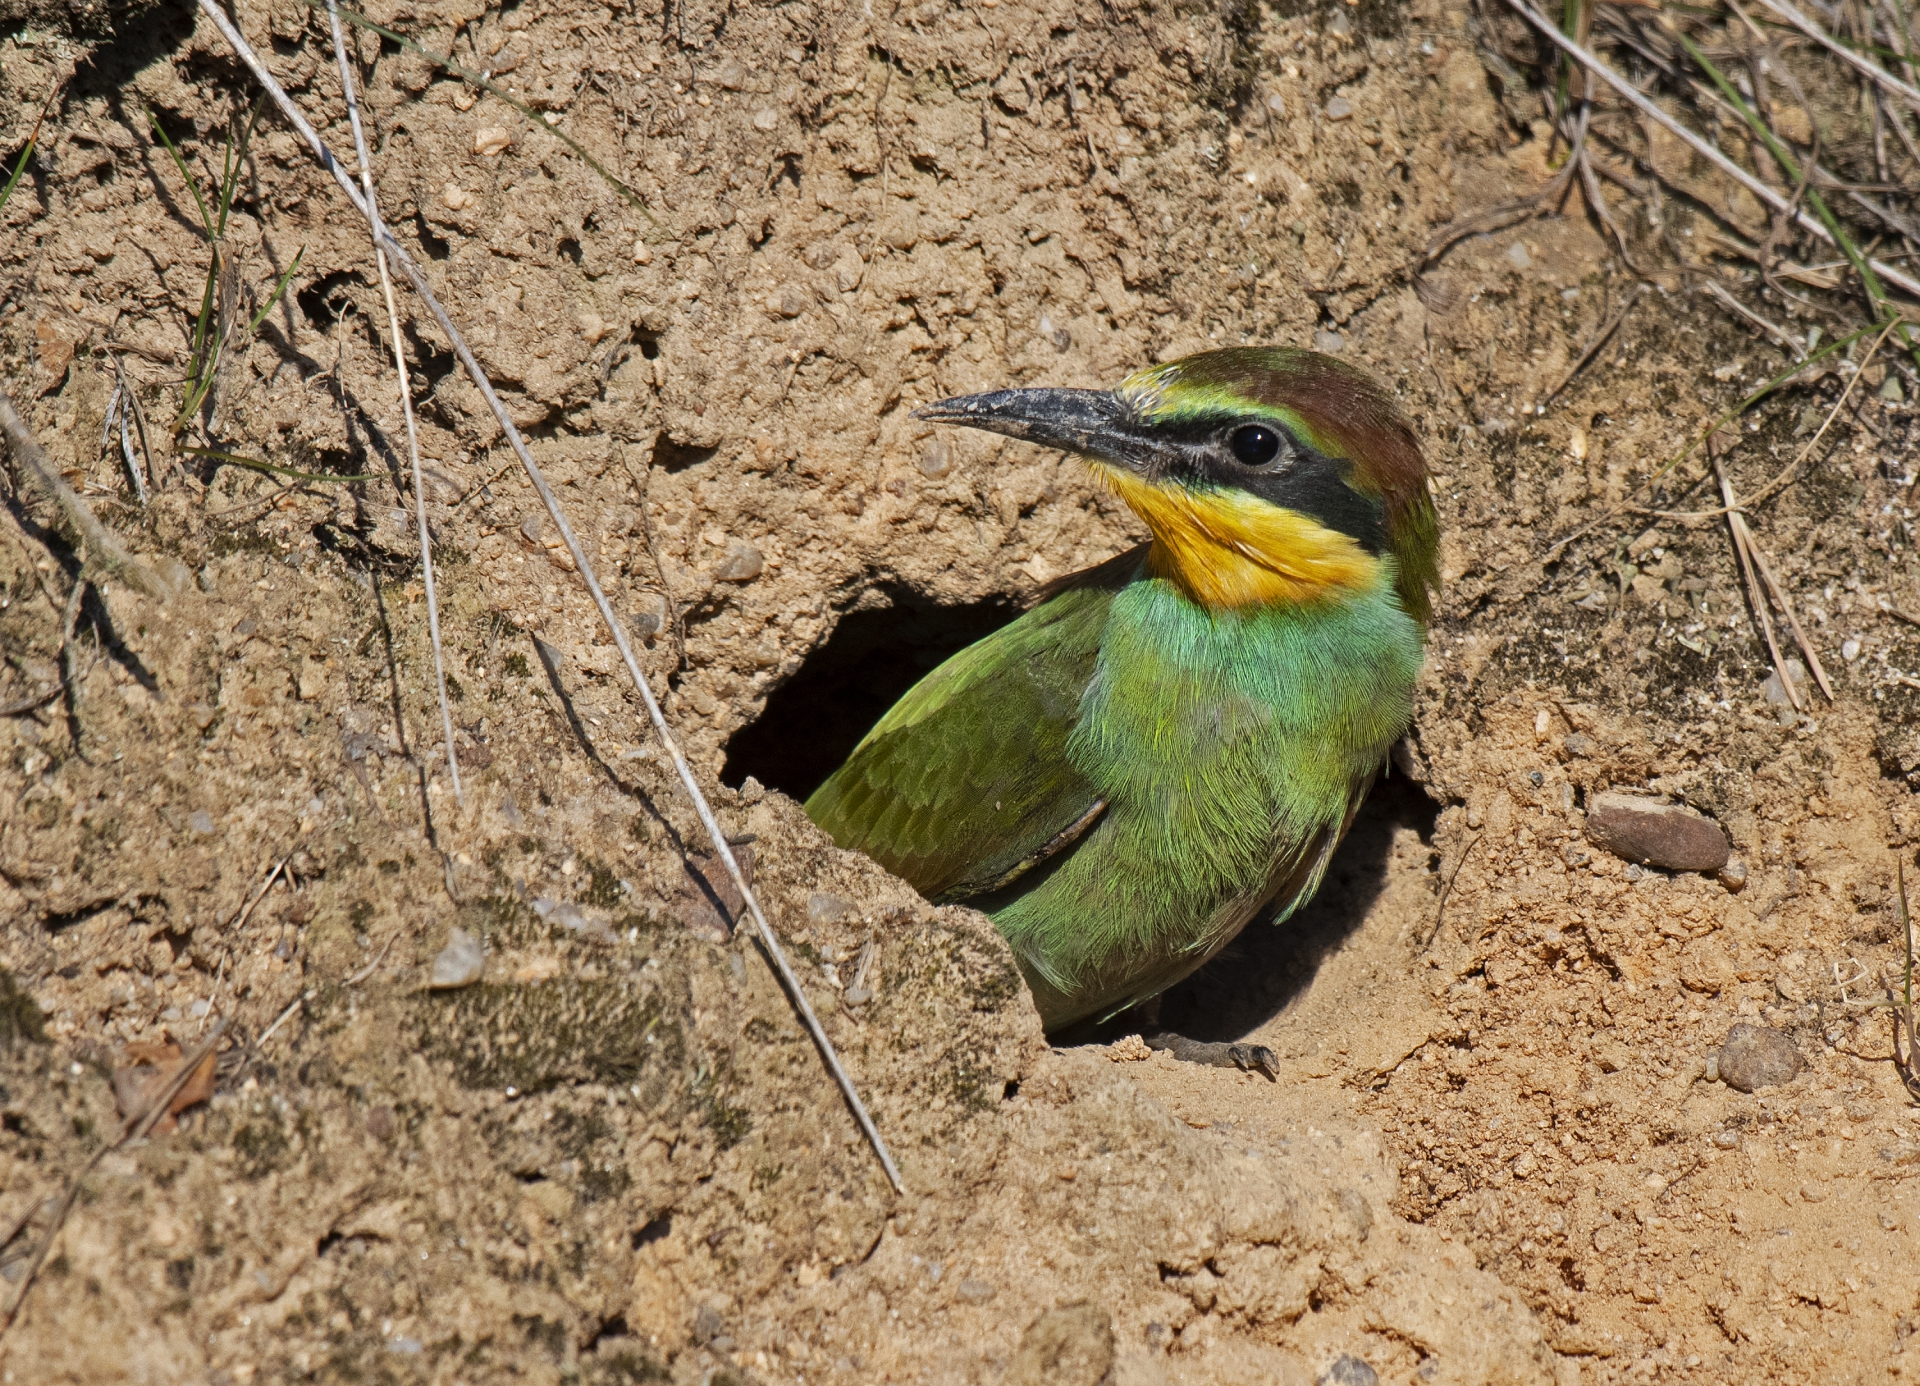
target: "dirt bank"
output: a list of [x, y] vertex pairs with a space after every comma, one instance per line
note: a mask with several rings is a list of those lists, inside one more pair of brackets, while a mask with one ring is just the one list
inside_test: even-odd
[[[173, 438], [209, 261], [196, 202], [147, 111], [209, 192], [254, 91], [212, 27], [173, 5], [88, 24], [36, 8], [0, 47], [9, 150], [60, 83], [39, 151], [3, 217], [7, 387], [60, 468], [132, 549], [186, 581], [164, 602], [103, 581], [61, 640], [78, 563], [47, 509], [16, 493], [0, 541], [0, 705], [51, 697], [0, 724], [0, 965], [7, 970], [0, 1216], [28, 1215], [118, 1124], [110, 1078], [133, 1044], [194, 1041], [225, 1018], [213, 1098], [95, 1167], [2, 1350], [7, 1381], [1350, 1382], [1879, 1379], [1901, 1371], [1920, 1291], [1908, 1194], [1920, 1148], [1872, 997], [1898, 952], [1889, 852], [1920, 831], [1911, 784], [1920, 591], [1904, 504], [1912, 411], [1861, 388], [1803, 471], [1753, 518], [1832, 674], [1837, 701], [1779, 712], [1723, 525], [1613, 509], [1788, 356], [1704, 292], [1706, 234], [1751, 209], [1613, 198], [1637, 274], [1576, 199], [1425, 258], [1438, 228], [1537, 190], [1551, 174], [1547, 132], [1495, 70], [1514, 38], [1453, 3], [1264, 8], [1110, 3], [606, 7], [375, 6], [372, 17], [506, 86], [533, 118], [373, 34], [355, 38], [383, 208], [473, 342], [561, 496], [838, 1046], [900, 1162], [910, 1193], [892, 1194], [753, 944], [727, 934], [695, 874], [713, 862], [564, 553], [481, 401], [423, 315], [408, 328], [464, 795], [456, 802], [439, 728], [383, 302], [365, 234], [275, 116], [261, 118], [224, 233], [234, 334], [201, 416]], [[795, 805], [892, 699], [947, 653], [1010, 618], [1041, 584], [1133, 542], [1138, 524], [1072, 460], [911, 420], [916, 403], [1007, 383], [1094, 385], [1206, 345], [1254, 341], [1337, 350], [1393, 383], [1428, 443], [1445, 530], [1445, 586], [1414, 736], [1305, 917], [1245, 940], [1163, 1004], [1168, 1024], [1275, 1046], [1281, 1080], [1171, 1065], [1129, 1041], [1049, 1053], [1004, 947], [978, 914], [939, 909], [815, 832]], [[1665, 793], [1726, 828], [1745, 880], [1633, 868], [1585, 840], [1584, 809], [1604, 789]], [[323, 19], [286, 0], [237, 16], [336, 151], [352, 149]], [[1834, 371], [1760, 410], [1724, 463], [1749, 495], [1793, 460], [1852, 377]], [[1705, 1074], [1736, 1020], [1782, 1029], [1808, 1063], [1793, 1083], [1742, 1095]], [[154, 471], [142, 506], [117, 448], [100, 448], [118, 365], [141, 408]], [[430, 967], [457, 926], [490, 950], [479, 986], [430, 992]], [[0, 1262], [9, 1295], [23, 1282], [44, 1210]], [[541, 125], [562, 130], [645, 201], [637, 208]], [[1707, 511], [1712, 492], [1673, 485], [1652, 509]], [[208, 438], [273, 475], [185, 452]]]

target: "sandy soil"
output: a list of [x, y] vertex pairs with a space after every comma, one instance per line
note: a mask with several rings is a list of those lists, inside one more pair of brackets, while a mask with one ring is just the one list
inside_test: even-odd
[[[209, 257], [191, 192], [146, 125], [149, 109], [206, 185], [253, 93], [213, 29], [185, 10], [0, 9], [5, 148], [18, 150], [53, 83], [64, 83], [30, 174], [3, 213], [7, 389], [65, 473], [133, 549], [184, 581], [164, 603], [106, 582], [79, 608], [71, 690], [60, 692], [62, 623], [79, 562], [46, 508], [15, 492], [0, 537], [0, 705], [55, 695], [0, 722], [0, 1216], [32, 1216], [0, 1265], [17, 1294], [55, 1191], [118, 1123], [111, 1080], [137, 1046], [227, 1026], [212, 1098], [96, 1165], [0, 1354], [5, 1382], [1285, 1382], [1877, 1381], [1913, 1372], [1920, 1139], [1872, 999], [1899, 958], [1892, 863], [1918, 836], [1919, 585], [1905, 495], [1915, 418], [1877, 365], [1798, 477], [1754, 516], [1838, 695], [1799, 718], [1774, 706], [1724, 526], [1612, 509], [1786, 358], [1701, 292], [1714, 225], [1765, 235], [1757, 211], [1690, 171], [1700, 201], [1616, 207], [1643, 278], [1571, 204], [1421, 261], [1437, 228], [1542, 185], [1547, 129], [1500, 103], [1479, 18], [1451, 0], [1263, 9], [1148, 3], [465, 5], [371, 11], [507, 86], [645, 198], [643, 214], [526, 116], [374, 36], [355, 39], [385, 214], [426, 264], [554, 481], [756, 883], [907, 1179], [891, 1193], [753, 944], [726, 934], [694, 876], [713, 862], [552, 530], [435, 328], [409, 326], [465, 796], [456, 802], [437, 717], [384, 312], [366, 238], [281, 124], [263, 118], [226, 233], [237, 329], [204, 427], [225, 450], [352, 484], [218, 467], [169, 440]], [[916, 403], [1005, 383], [1102, 384], [1150, 361], [1238, 341], [1320, 345], [1391, 380], [1427, 439], [1446, 533], [1445, 583], [1415, 730], [1307, 914], [1261, 928], [1161, 1004], [1165, 1024], [1276, 1048], [1280, 1079], [1174, 1065], [1117, 1028], [1100, 1043], [1049, 1051], [1004, 948], [980, 915], [939, 909], [815, 832], [795, 805], [890, 700], [947, 653], [1010, 618], [1042, 583], [1132, 543], [1138, 525], [1072, 461], [912, 421]], [[1670, 795], [1725, 827], [1745, 880], [1639, 869], [1585, 840], [1589, 797], [1610, 788]], [[284, 0], [238, 15], [337, 152], [352, 148], [322, 21]], [[1723, 452], [1749, 494], [1793, 460], [1851, 378], [1836, 370], [1769, 403]], [[1807, 1062], [1795, 1081], [1744, 1095], [1706, 1076], [1736, 1021], [1782, 1030]], [[101, 438], [118, 360], [143, 408], [157, 476], [144, 508]], [[430, 965], [458, 926], [490, 949], [479, 986], [428, 991]], [[1560, 389], [1595, 333], [1637, 294], [1604, 350]], [[1673, 484], [1658, 509], [1708, 510], [1712, 489]], [[297, 253], [291, 293], [247, 328]]]

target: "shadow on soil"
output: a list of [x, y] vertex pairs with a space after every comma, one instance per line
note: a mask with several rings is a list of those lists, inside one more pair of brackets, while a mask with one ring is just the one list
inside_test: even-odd
[[952, 655], [1021, 615], [1020, 607], [1005, 598], [952, 607], [917, 601], [910, 593], [894, 591], [890, 607], [851, 612], [840, 619], [827, 642], [810, 655], [792, 678], [769, 695], [763, 714], [729, 739], [721, 779], [736, 788], [749, 776], [802, 802], [842, 764], [867, 732], [909, 689]]
[[[1310, 986], [1320, 967], [1357, 931], [1385, 888], [1395, 830], [1412, 827], [1425, 842], [1431, 840], [1439, 808], [1416, 783], [1396, 774], [1376, 784], [1332, 862], [1317, 897], [1281, 927], [1256, 921], [1201, 971], [1161, 996], [1158, 1026], [1201, 1041], [1240, 1040], [1283, 1011]], [[1151, 1030], [1147, 1017], [1121, 1017], [1112, 1024], [1113, 1038], [1133, 1030]]]

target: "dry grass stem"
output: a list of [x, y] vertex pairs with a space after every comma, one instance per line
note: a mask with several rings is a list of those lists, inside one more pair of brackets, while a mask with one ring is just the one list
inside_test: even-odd
[[1904, 864], [1896, 857], [1896, 875], [1899, 915], [1905, 957], [1900, 998], [1891, 1008], [1893, 1031], [1893, 1052], [1896, 1069], [1910, 1097], [1920, 1102], [1920, 1045], [1916, 1039], [1916, 1021], [1912, 991], [1914, 952], [1912, 928], [1904, 879]]
[[1437, 903], [1435, 921], [1422, 946], [1422, 951], [1431, 946], [1440, 933], [1444, 923], [1445, 910], [1456, 880], [1485, 835], [1484, 831], [1476, 834], [1463, 851], [1460, 858], [1444, 884]]
[[656, 733], [718, 857], [753, 918], [757, 935], [796, 1011], [896, 1192], [906, 1191], [890, 1153], [805, 994], [671, 728], [572, 527], [488, 377], [436, 295], [421, 268], [385, 228], [378, 225], [359, 191], [295, 104], [214, 0], [200, 0], [200, 8], [259, 82], [380, 239], [381, 246], [413, 284], [495, 418], [551, 518], [620, 655]]
[[1716, 456], [1712, 463], [1726, 509], [1726, 518], [1751, 609], [1765, 639], [1773, 672], [1796, 712], [1802, 711], [1800, 695], [1780, 653], [1764, 591], [1758, 578], [1749, 545], [1750, 533], [1739, 510], [1739, 504], [1720, 460]]
[[1830, 704], [1837, 700], [1818, 654], [1798, 621], [1785, 584], [1780, 581], [1770, 562], [1751, 534], [1743, 514], [1736, 513], [1728, 517], [1740, 525], [1756, 568], [1789, 626], [1815, 680]]
[[1645, 291], [1646, 285], [1637, 285], [1621, 306], [1601, 327], [1558, 382], [1537, 404], [1536, 413], [1543, 413], [1547, 405], [1553, 401], [1594, 358], [1624, 321]]
[[1886, 91], [1897, 95], [1916, 112], [1920, 114], [1920, 90], [1898, 79], [1862, 54], [1843, 44], [1785, 0], [1760, 0], [1768, 8]]
[[[1792, 462], [1741, 504], [1749, 512], [1763, 504], [1795, 480], [1798, 472], [1847, 402], [1866, 369], [1872, 362], [1893, 326], [1890, 321], [1849, 379], [1847, 387], [1829, 410], [1820, 427]], [[1718, 519], [1731, 513], [1727, 508], [1705, 511], [1642, 510], [1638, 512], [1684, 523], [1697, 523]], [[1737, 308], [1737, 302], [1729, 299]]]
[[327, 0], [332, 36], [353, 138], [386, 308], [411, 466], [415, 514], [436, 679], [437, 694], [451, 784], [457, 805], [464, 806], [446, 679], [430, 533], [426, 515], [424, 481], [401, 327], [385, 251], [381, 243], [386, 233], [378, 211], [376, 195], [354, 82], [335, 0]]
[[1799, 340], [1784, 330], [1748, 308], [1717, 282], [1709, 279], [1704, 282], [1708, 293], [1746, 322], [1762, 331], [1778, 345], [1798, 359], [1804, 359], [1805, 352]]
[[304, 993], [295, 998], [253, 1043], [252, 1048], [258, 1052], [265, 1044], [305, 1002], [308, 996]]
[[0, 431], [5, 434], [28, 486], [53, 502], [86, 547], [86, 565], [116, 579], [163, 602], [172, 594], [168, 585], [148, 567], [128, 552], [101, 524], [81, 497], [66, 483], [19, 416], [5, 390], [0, 387]]
[[[1736, 162], [1666, 113], [1651, 99], [1586, 48], [1572, 40], [1523, 0], [1506, 0], [1510, 6], [1555, 45], [1598, 76], [1641, 113], [1658, 124], [1769, 207], [1829, 245], [1838, 246], [1831, 232], [1812, 214], [1799, 208], [1795, 202], [1741, 167]], [[1883, 279], [1920, 298], [1920, 280], [1875, 258], [1866, 258], [1865, 264]]]

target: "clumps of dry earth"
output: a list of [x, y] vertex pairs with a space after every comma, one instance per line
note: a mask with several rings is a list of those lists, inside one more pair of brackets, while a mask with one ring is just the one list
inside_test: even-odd
[[[650, 220], [516, 110], [369, 36], [356, 40], [384, 206], [457, 314], [559, 490], [792, 954], [907, 1178], [893, 1196], [733, 909], [562, 551], [436, 331], [410, 327], [465, 795], [457, 803], [436, 734], [424, 605], [402, 491], [216, 467], [168, 442], [207, 262], [190, 195], [146, 124], [149, 109], [204, 179], [253, 94], [214, 30], [176, 6], [113, 14], [106, 33], [35, 8], [0, 46], [11, 149], [57, 82], [56, 118], [4, 220], [8, 388], [69, 478], [135, 549], [195, 575], [166, 603], [105, 584], [60, 649], [77, 556], [23, 493], [0, 540], [0, 704], [55, 695], [0, 731], [0, 963], [7, 970], [0, 1214], [31, 1214], [118, 1124], [110, 1078], [143, 1045], [230, 1024], [212, 1099], [98, 1165], [1, 1349], [8, 1380], [1308, 1382], [1836, 1379], [1899, 1370], [1918, 1302], [1907, 1191], [1918, 1152], [1873, 998], [1897, 952], [1886, 851], [1919, 832], [1908, 751], [1919, 591], [1895, 474], [1912, 426], [1905, 406], [1861, 393], [1833, 445], [1755, 521], [1835, 670], [1838, 705], [1779, 716], [1720, 528], [1605, 513], [1781, 357], [1669, 267], [1546, 416], [1535, 412], [1636, 283], [1585, 221], [1551, 216], [1460, 244], [1415, 276], [1437, 227], [1540, 186], [1547, 134], [1495, 102], [1477, 16], [1453, 4], [1226, 10], [1156, 5], [602, 6], [376, 7], [372, 15], [502, 82], [638, 190]], [[998, 937], [824, 842], [795, 804], [895, 694], [1057, 576], [1132, 543], [1136, 526], [1073, 462], [913, 422], [914, 403], [1005, 383], [1095, 384], [1213, 342], [1317, 343], [1379, 371], [1422, 425], [1447, 527], [1447, 589], [1415, 737], [1305, 919], [1246, 940], [1162, 1007], [1168, 1024], [1276, 1047], [1281, 1082], [1146, 1059], [1138, 1040], [1050, 1053]], [[283, 128], [264, 119], [227, 229], [242, 319], [209, 413], [182, 436], [310, 474], [398, 474], [405, 446], [365, 238]], [[1726, 831], [1745, 881], [1631, 866], [1585, 840], [1591, 796], [1623, 790], [1691, 805]], [[285, 0], [237, 16], [338, 151], [350, 146], [322, 27]], [[1744, 1095], [1706, 1077], [1735, 1021], [1787, 1034], [1806, 1072]], [[1839, 374], [1795, 392], [1726, 458], [1749, 491], [1797, 451], [1799, 414], [1839, 398]], [[143, 406], [155, 488], [143, 509], [101, 439], [117, 358]], [[428, 986], [456, 928], [487, 950], [476, 986]], [[0, 1261], [10, 1296], [46, 1223], [32, 1217]], [[245, 330], [297, 252], [291, 292]], [[1606, 521], [1543, 565], [1553, 539]]]

